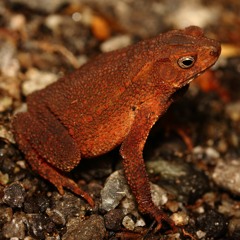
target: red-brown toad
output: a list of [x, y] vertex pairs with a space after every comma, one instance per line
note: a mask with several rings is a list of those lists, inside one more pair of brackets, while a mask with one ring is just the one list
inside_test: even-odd
[[155, 218], [160, 226], [163, 219], [173, 226], [173, 224], [161, 210], [153, 204], [150, 192], [149, 182], [143, 159], [143, 149], [150, 130], [159, 117], [163, 115], [173, 101], [177, 91], [185, 87], [194, 78], [213, 65], [219, 57], [221, 49], [220, 45], [217, 41], [206, 38], [200, 28], [191, 26], [183, 30], [176, 30], [161, 34], [151, 39], [142, 41], [134, 45], [115, 51], [103, 54], [89, 62], [73, 73], [60, 79], [43, 90], [36, 92], [27, 97], [28, 112], [17, 114], [13, 121], [13, 125], [16, 141], [34, 170], [57, 187], [60, 193], [63, 193], [63, 188], [67, 188], [86, 199], [90, 205], [94, 205], [92, 198], [86, 193], [82, 191], [74, 181], [64, 176], [63, 172], [68, 172], [78, 165], [82, 158], [91, 158], [106, 153], [121, 144], [120, 153], [123, 159], [124, 172], [132, 191], [136, 198], [140, 211]]

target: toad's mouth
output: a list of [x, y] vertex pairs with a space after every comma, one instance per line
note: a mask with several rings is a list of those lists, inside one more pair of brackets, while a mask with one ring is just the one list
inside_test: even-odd
[[190, 83], [195, 79], [204, 73], [207, 69], [204, 70], [198, 73], [192, 77], [188, 79], [184, 85], [184, 86]]
[[177, 83], [175, 86], [177, 88], [181, 88], [185, 86], [190, 84], [193, 80], [203, 74], [206, 70], [202, 70], [204, 71], [198, 73], [192, 77], [188, 78], [190, 79], [185, 80], [183, 84], [179, 86]]

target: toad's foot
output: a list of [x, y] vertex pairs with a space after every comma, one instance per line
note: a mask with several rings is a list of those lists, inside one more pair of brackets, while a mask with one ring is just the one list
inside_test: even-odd
[[62, 188], [66, 188], [68, 189], [74, 193], [81, 196], [83, 198], [88, 202], [91, 207], [95, 207], [93, 206], [95, 205], [93, 199], [85, 192], [71, 179], [63, 175], [58, 171], [56, 170], [47, 163], [46, 162], [42, 162], [41, 165], [41, 167], [37, 169], [37, 171], [41, 176], [49, 181], [55, 186], [56, 186], [60, 194], [64, 195], [64, 189]]

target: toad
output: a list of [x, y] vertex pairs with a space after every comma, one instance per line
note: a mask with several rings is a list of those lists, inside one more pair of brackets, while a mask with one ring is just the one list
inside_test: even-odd
[[72, 180], [64, 175], [64, 172], [68, 172], [77, 166], [82, 158], [90, 159], [110, 151], [120, 145], [120, 151], [123, 161], [124, 172], [128, 183], [137, 201], [140, 212], [144, 214], [148, 214], [156, 220], [160, 229], [162, 221], [166, 221], [173, 227], [173, 223], [162, 210], [153, 203], [150, 191], [148, 176], [145, 167], [143, 156], [143, 149], [150, 130], [155, 123], [166, 111], [175, 98], [191, 81], [213, 65], [219, 57], [221, 49], [220, 44], [216, 41], [205, 37], [200, 27], [191, 26], [182, 30], [173, 30], [125, 48], [103, 54], [90, 61], [71, 74], [60, 79], [44, 89], [33, 93], [27, 97], [28, 112], [16, 114], [13, 120], [13, 127], [16, 141], [32, 168], [43, 177], [56, 186], [60, 193], [64, 193], [63, 187], [83, 197], [90, 205], [94, 207], [94, 200]]

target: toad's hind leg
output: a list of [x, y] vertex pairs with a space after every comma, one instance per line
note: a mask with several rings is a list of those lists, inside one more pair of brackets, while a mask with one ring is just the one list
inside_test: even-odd
[[82, 196], [93, 208], [94, 202], [90, 196], [79, 188], [79, 186], [72, 180], [63, 175], [61, 171], [69, 171], [79, 163], [81, 157], [78, 149], [75, 143], [64, 127], [48, 110], [42, 108], [41, 114], [37, 114], [21, 113], [16, 116], [13, 121], [13, 127], [15, 134], [16, 141], [22, 151], [25, 155], [32, 168], [44, 178], [46, 179], [56, 186], [61, 194], [64, 194], [63, 188], [67, 188], [76, 194]]

